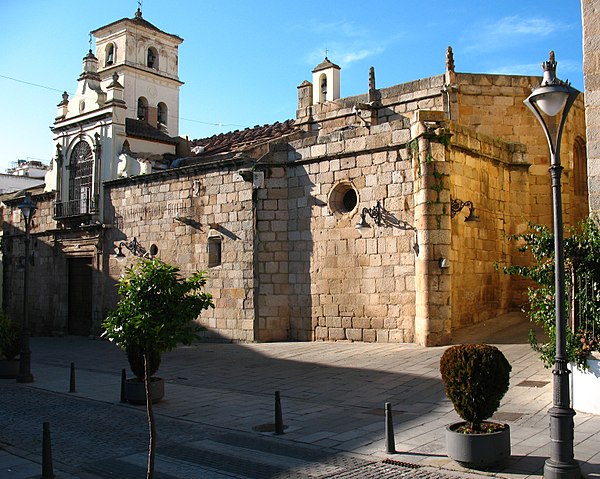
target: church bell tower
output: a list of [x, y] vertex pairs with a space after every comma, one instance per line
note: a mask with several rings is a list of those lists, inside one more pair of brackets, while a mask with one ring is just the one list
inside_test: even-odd
[[127, 117], [143, 121], [171, 136], [177, 136], [179, 132], [179, 89], [182, 84], [178, 77], [178, 47], [184, 40], [178, 36], [164, 32], [143, 18], [140, 8], [132, 19], [127, 18], [116, 21], [90, 32], [96, 39], [96, 55], [99, 63], [98, 70], [102, 86], [106, 87], [112, 80], [114, 73], [119, 74], [119, 80], [124, 89], [124, 99], [127, 105]]

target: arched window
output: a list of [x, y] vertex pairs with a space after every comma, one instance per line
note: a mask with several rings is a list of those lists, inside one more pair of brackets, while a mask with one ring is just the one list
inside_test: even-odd
[[148, 102], [146, 98], [141, 96], [138, 100], [137, 105], [137, 116], [138, 120], [145, 121], [147, 121], [148, 117]]
[[577, 196], [585, 197], [588, 193], [587, 184], [587, 157], [585, 142], [580, 138], [576, 138], [573, 148], [573, 172], [574, 194]]
[[105, 55], [105, 66], [110, 66], [111, 64], [112, 66], [115, 61], [115, 49], [114, 44], [110, 43], [109, 43], [106, 48]]
[[159, 125], [165, 125], [166, 127], [168, 120], [168, 109], [166, 104], [162, 102], [159, 102], [157, 106], [157, 118]]
[[153, 47], [149, 47], [147, 51], [147, 65], [149, 68], [158, 69], [158, 54], [157, 50]]
[[92, 149], [86, 141], [79, 141], [74, 147], [70, 155], [69, 174], [69, 189], [70, 211], [76, 214], [90, 213], [90, 204], [92, 191], [93, 159]]
[[324, 103], [327, 99], [327, 92], [328, 88], [327, 81], [327, 77], [324, 73], [320, 76], [319, 83], [319, 98], [321, 103]]

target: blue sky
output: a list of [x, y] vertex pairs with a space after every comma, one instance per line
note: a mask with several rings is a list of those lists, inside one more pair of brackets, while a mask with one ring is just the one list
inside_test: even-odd
[[[581, 24], [580, 2], [576, 0], [487, 0], [423, 1], [305, 0], [301, 2], [285, 0], [144, 0], [142, 8], [144, 18], [163, 30], [185, 39], [179, 50], [179, 76], [184, 83], [180, 92], [180, 134], [196, 139], [232, 130], [294, 118], [297, 105], [297, 87], [304, 79], [311, 80], [311, 69], [322, 61], [327, 49], [329, 59], [341, 66], [341, 97], [367, 92], [369, 66], [375, 66], [377, 86], [381, 88], [442, 73], [445, 68], [445, 51], [449, 44], [454, 49], [456, 72], [541, 75], [540, 65], [554, 48], [558, 62], [557, 75], [583, 92]], [[138, 3], [132, 0], [104, 0], [96, 4], [79, 0], [43, 1], [0, 0], [0, 87], [3, 113], [0, 117], [0, 172], [19, 159], [39, 159], [49, 162], [53, 153], [51, 127], [63, 90], [74, 93], [84, 57], [89, 47], [89, 31], [124, 17], [132, 18]]]

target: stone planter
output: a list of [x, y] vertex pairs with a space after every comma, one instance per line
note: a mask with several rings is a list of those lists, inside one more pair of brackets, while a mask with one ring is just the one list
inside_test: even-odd
[[600, 401], [597, 399], [600, 398], [600, 353], [595, 352], [588, 358], [587, 362], [589, 369], [582, 371], [577, 368], [575, 364], [570, 364], [571, 373], [572, 407], [577, 411], [600, 415]]
[[476, 469], [484, 469], [498, 464], [509, 458], [511, 454], [510, 433], [510, 429], [507, 424], [504, 430], [487, 434], [467, 434], [455, 432], [455, 429], [466, 423], [462, 422], [446, 426], [446, 435], [447, 453], [449, 457], [465, 467]]
[[15, 379], [19, 372], [19, 367], [20, 363], [19, 360], [14, 360], [0, 359], [0, 379]]
[[[129, 378], [125, 383], [125, 397], [128, 402], [132, 404], [141, 405], [146, 404], [145, 387], [143, 381], [140, 381], [136, 378]], [[164, 396], [164, 379], [162, 378], [152, 377], [150, 383], [150, 392], [153, 404], [159, 402]]]

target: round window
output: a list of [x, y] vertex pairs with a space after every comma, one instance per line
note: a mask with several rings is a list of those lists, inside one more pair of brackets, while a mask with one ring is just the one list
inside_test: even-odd
[[358, 194], [353, 184], [349, 182], [343, 182], [336, 185], [330, 192], [328, 203], [330, 210], [335, 214], [346, 214], [352, 212], [358, 206]]

